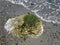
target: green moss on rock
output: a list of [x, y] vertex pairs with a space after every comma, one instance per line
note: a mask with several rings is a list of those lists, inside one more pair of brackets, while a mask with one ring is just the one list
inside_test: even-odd
[[37, 16], [33, 14], [27, 14], [24, 18], [24, 24], [22, 25], [27, 26], [31, 26], [29, 27], [34, 26], [35, 26], [35, 25], [39, 20]]

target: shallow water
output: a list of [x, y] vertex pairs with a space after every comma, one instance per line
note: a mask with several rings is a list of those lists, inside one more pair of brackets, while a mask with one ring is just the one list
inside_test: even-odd
[[[26, 14], [27, 12], [32, 12], [30, 10], [28, 10], [24, 7], [21, 5], [14, 4], [8, 1], [2, 1], [2, 0], [0, 0], [0, 45], [21, 45], [22, 42], [21, 41], [23, 39], [17, 38], [17, 37], [13, 37], [11, 34], [8, 35], [8, 32], [4, 29], [4, 26], [6, 22], [9, 18], [12, 18], [18, 16], [18, 15]], [[37, 38], [32, 39], [32, 38], [27, 38], [27, 40], [25, 40], [25, 44], [24, 45], [60, 45], [60, 24], [53, 24], [52, 22], [50, 23], [50, 22], [45, 22], [43, 21], [44, 31], [43, 34]], [[54, 13], [56, 13], [54, 12]], [[54, 6], [53, 6], [54, 7]], [[38, 9], [38, 8], [37, 8]], [[50, 11], [50, 10], [49, 10]], [[40, 13], [41, 14], [41, 13]], [[23, 44], [22, 45], [23, 45]]]

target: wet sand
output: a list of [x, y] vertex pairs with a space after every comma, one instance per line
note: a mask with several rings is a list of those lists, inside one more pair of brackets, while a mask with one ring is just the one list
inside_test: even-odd
[[[12, 35], [10, 33], [8, 36], [8, 32], [4, 29], [4, 25], [8, 19], [19, 15], [26, 14], [27, 12], [31, 12], [27, 10], [27, 9], [20, 5], [16, 5], [9, 3], [11, 2], [0, 1], [0, 45], [21, 45], [21, 40], [23, 40], [16, 37], [12, 37]], [[35, 39], [30, 38], [26, 39], [25, 44], [23, 45], [60, 45], [60, 24], [58, 24], [48, 23], [43, 21], [44, 31], [42, 35], [37, 38], [33, 38]]]

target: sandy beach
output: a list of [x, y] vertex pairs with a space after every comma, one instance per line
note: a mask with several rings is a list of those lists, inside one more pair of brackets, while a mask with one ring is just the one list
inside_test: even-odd
[[5, 1], [0, 1], [0, 45], [60, 45], [60, 24], [55, 24], [42, 21], [43, 23], [44, 31], [42, 35], [37, 38], [27, 38], [23, 44], [21, 44], [22, 42], [21, 41], [22, 39], [15, 37], [14, 38], [11, 34], [7, 34], [9, 33], [4, 29], [4, 25], [8, 19], [16, 16], [25, 14], [29, 12], [31, 12], [25, 8], [21, 5], [15, 5], [9, 2]]

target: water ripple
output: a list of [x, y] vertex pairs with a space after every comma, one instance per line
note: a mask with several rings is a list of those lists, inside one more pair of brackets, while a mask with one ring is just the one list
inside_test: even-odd
[[59, 0], [57, 1], [58, 0], [51, 2], [46, 1], [48, 0], [5, 0], [8, 1], [14, 4], [22, 5], [27, 9], [32, 11], [30, 12], [33, 12], [40, 18], [44, 21], [49, 22], [57, 23], [60, 24], [60, 5]]

